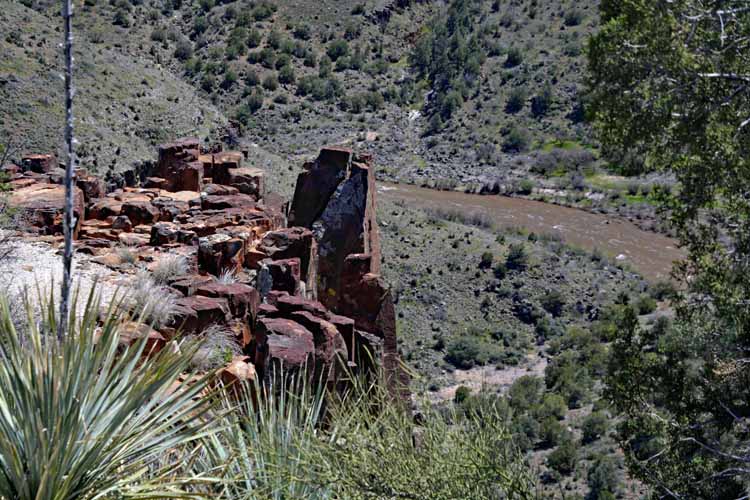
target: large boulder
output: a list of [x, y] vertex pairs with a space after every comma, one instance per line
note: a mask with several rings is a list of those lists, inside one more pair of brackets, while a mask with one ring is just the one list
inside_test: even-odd
[[93, 200], [104, 197], [106, 193], [106, 187], [104, 181], [100, 178], [96, 176], [81, 173], [76, 175], [76, 186], [82, 190], [86, 202], [89, 203]]
[[252, 196], [256, 199], [259, 199], [263, 196], [265, 188], [265, 175], [264, 171], [256, 168], [249, 168], [232, 168], [228, 169], [226, 183], [228, 185], [236, 188], [242, 193]]
[[266, 377], [271, 373], [271, 367], [282, 368], [286, 371], [297, 371], [303, 369], [312, 368], [315, 358], [315, 347], [313, 335], [308, 329], [289, 319], [281, 318], [262, 317], [258, 321], [253, 340], [250, 344], [251, 356], [259, 373]]
[[294, 197], [289, 215], [289, 224], [310, 228], [315, 236], [318, 247], [317, 289], [321, 302], [334, 311], [340, 295], [341, 279], [345, 260], [349, 254], [369, 253], [372, 257], [370, 272], [379, 272], [380, 248], [374, 206], [375, 182], [371, 156], [367, 155], [356, 155], [348, 149], [336, 148], [324, 148], [315, 161], [305, 165], [306, 171], [299, 175]]
[[58, 166], [57, 158], [51, 154], [34, 154], [23, 157], [21, 165], [23, 170], [38, 173], [47, 173], [56, 170]]
[[180, 329], [183, 333], [198, 333], [204, 331], [210, 326], [216, 324], [225, 324], [230, 313], [230, 309], [227, 299], [221, 298], [214, 298], [196, 295], [187, 297], [177, 299], [175, 308], [176, 313], [170, 326]]
[[[20, 212], [22, 223], [36, 228], [44, 234], [63, 234], [64, 216], [65, 189], [62, 185], [50, 184], [34, 184], [13, 191], [9, 200], [9, 205]], [[74, 238], [77, 238], [81, 223], [84, 217], [85, 208], [83, 192], [78, 188], [74, 186], [73, 197], [73, 204], [75, 223], [73, 230]]]
[[123, 203], [113, 197], [106, 197], [91, 201], [88, 210], [88, 218], [93, 219], [105, 220], [110, 217], [115, 217], [121, 214]]
[[315, 292], [317, 263], [317, 246], [312, 231], [302, 227], [291, 227], [268, 232], [264, 234], [260, 242], [247, 253], [246, 265], [253, 269], [258, 269], [261, 261], [269, 258], [273, 260], [300, 258], [300, 277], [307, 283], [308, 297], [313, 298], [317, 296]]
[[195, 294], [209, 297], [222, 298], [226, 299], [229, 305], [232, 315], [237, 318], [248, 318], [251, 323], [256, 319], [260, 302], [260, 297], [258, 291], [251, 286], [240, 283], [233, 283], [225, 284], [217, 282], [206, 282], [195, 287]]
[[245, 241], [240, 238], [233, 238], [225, 234], [214, 234], [199, 239], [198, 256], [198, 264], [200, 269], [217, 276], [224, 272], [237, 272], [241, 271], [245, 256]]
[[287, 292], [292, 295], [296, 295], [300, 289], [300, 258], [285, 259], [272, 261], [264, 261], [263, 263], [269, 270], [272, 281], [272, 290]]
[[291, 319], [308, 329], [313, 335], [315, 345], [316, 375], [325, 380], [333, 381], [348, 357], [347, 347], [342, 336], [334, 324], [307, 311], [298, 311], [291, 314]]
[[159, 154], [158, 160], [150, 176], [166, 180], [159, 186], [169, 191], [201, 191], [204, 169], [203, 165], [198, 159], [200, 144], [198, 139], [188, 138], [168, 144], [160, 145], [158, 150]]
[[133, 200], [135, 201], [127, 201], [122, 204], [121, 215], [126, 215], [134, 226], [143, 225], [143, 224], [148, 225], [158, 221], [160, 216], [160, 210], [149, 201]]

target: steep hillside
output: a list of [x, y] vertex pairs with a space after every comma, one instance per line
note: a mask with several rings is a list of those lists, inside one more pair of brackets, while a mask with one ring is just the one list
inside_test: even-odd
[[[481, 0], [420, 1], [322, 1], [297, 0], [293, 2], [236, 1], [86, 0], [77, 15], [77, 25], [104, 55], [111, 49], [127, 53], [130, 63], [168, 68], [236, 121], [236, 140], [255, 143], [281, 154], [294, 155], [309, 151], [324, 143], [351, 143], [374, 151], [383, 165], [381, 178], [412, 181], [443, 187], [516, 186], [521, 178], [567, 177], [597, 163], [588, 128], [582, 124], [581, 99], [585, 39], [598, 23], [595, 1]], [[47, 16], [56, 16], [57, 6], [47, 0], [25, 0]], [[101, 58], [96, 66], [115, 69], [123, 64]]]
[[[81, 165], [103, 174], [110, 168], [121, 170], [131, 167], [134, 161], [152, 158], [154, 144], [180, 136], [197, 135], [204, 138], [227, 122], [217, 108], [196, 94], [193, 87], [176, 77], [167, 69], [145, 58], [135, 57], [124, 48], [103, 44], [94, 31], [81, 33], [76, 38], [75, 52], [76, 62], [76, 134]], [[1, 1], [0, 6], [0, 23], [3, 33], [0, 43], [0, 130], [9, 140], [19, 142], [23, 151], [60, 151], [62, 139], [63, 109], [62, 53], [59, 48], [62, 38], [59, 19], [49, 17], [15, 2]]]

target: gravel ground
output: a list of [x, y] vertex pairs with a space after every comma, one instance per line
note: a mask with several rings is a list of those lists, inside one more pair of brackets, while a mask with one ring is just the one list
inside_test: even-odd
[[[37, 286], [47, 297], [52, 285], [59, 286], [62, 280], [62, 263], [61, 250], [49, 243], [38, 241], [31, 241], [19, 238], [1, 244], [0, 255], [10, 246], [12, 250], [9, 255], [0, 261], [0, 292], [9, 297], [16, 296], [26, 288], [31, 298], [37, 298]], [[101, 296], [103, 304], [107, 304], [112, 298], [117, 288], [124, 281], [122, 275], [104, 266], [90, 261], [88, 255], [75, 255], [73, 268], [74, 284], [78, 289], [81, 302], [85, 300], [95, 283], [99, 282], [97, 289]], [[59, 299], [59, 291], [55, 289], [56, 298]], [[0, 232], [0, 241], [4, 240]]]

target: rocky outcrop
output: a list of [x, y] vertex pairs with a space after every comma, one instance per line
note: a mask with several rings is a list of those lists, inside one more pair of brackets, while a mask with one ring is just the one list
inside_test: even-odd
[[[353, 319], [355, 329], [382, 341], [383, 362], [394, 390], [401, 390], [408, 384], [405, 373], [401, 368], [397, 350], [395, 309], [389, 288], [379, 275], [381, 258], [378, 229], [375, 212], [375, 182], [371, 156], [357, 154], [345, 148], [324, 148], [315, 161], [305, 164], [305, 171], [299, 175], [289, 215], [289, 224], [310, 228], [318, 246], [317, 293], [320, 301], [333, 312]], [[367, 338], [353, 333], [348, 336], [352, 342], [367, 343]], [[350, 350], [355, 353], [359, 348], [354, 346]], [[351, 354], [350, 361], [355, 362]]]
[[[13, 191], [8, 203], [19, 211], [23, 223], [35, 228], [43, 234], [61, 234], [63, 230], [63, 218], [64, 212], [65, 190], [62, 185], [50, 184], [33, 184]], [[85, 210], [83, 194], [79, 188], [74, 188], [74, 215], [76, 224], [73, 229], [74, 238], [77, 238]]]
[[[327, 148], [301, 173], [287, 222], [287, 203], [279, 196], [266, 191], [263, 171], [242, 165], [242, 153], [201, 150], [197, 139], [184, 139], [159, 147], [159, 158], [152, 168], [139, 173], [143, 187], [122, 187], [105, 194], [102, 184], [81, 170], [76, 182], [77, 248], [104, 265], [127, 270], [114, 247], [125, 245], [140, 268], [155, 269], [163, 259], [178, 256], [187, 263], [187, 274], [168, 279], [164, 293], [175, 295], [171, 319], [157, 329], [135, 328], [123, 337], [124, 346], [146, 337], [151, 352], [163, 348], [177, 332], [205, 336], [215, 324], [231, 333], [245, 356], [234, 358], [219, 374], [225, 384], [269, 379], [275, 366], [294, 371], [308, 367], [310, 376], [337, 387], [342, 369], [373, 375], [380, 362], [391, 372], [397, 373], [395, 316], [390, 291], [378, 274], [380, 253], [375, 215], [375, 188], [371, 157], [338, 148]], [[50, 167], [53, 160], [29, 157], [28, 168], [13, 168], [11, 203], [26, 212], [35, 228], [46, 234], [61, 234], [63, 189]]]

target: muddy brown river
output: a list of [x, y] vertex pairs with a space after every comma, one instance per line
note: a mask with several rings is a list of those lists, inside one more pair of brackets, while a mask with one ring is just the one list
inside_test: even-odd
[[610, 257], [629, 264], [650, 281], [667, 280], [673, 262], [682, 258], [685, 253], [677, 247], [677, 241], [666, 236], [643, 230], [627, 220], [607, 215], [590, 213], [582, 210], [529, 200], [502, 196], [487, 196], [448, 191], [440, 191], [409, 185], [378, 182], [378, 194], [381, 198], [406, 201], [410, 205], [422, 208], [440, 208], [453, 211], [458, 210], [468, 214], [479, 213], [489, 217], [499, 227], [521, 227], [539, 234], [559, 234], [565, 243], [591, 251], [597, 248]]

